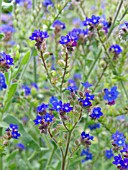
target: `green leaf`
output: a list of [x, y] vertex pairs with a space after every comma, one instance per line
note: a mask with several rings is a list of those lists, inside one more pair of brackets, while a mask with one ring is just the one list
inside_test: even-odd
[[20, 67], [28, 63], [28, 62], [30, 58], [30, 51], [28, 51], [23, 57], [20, 64]]
[[22, 140], [24, 145], [34, 149], [35, 151], [35, 149], [39, 149], [39, 145], [37, 143], [32, 137], [31, 135], [27, 133], [22, 124], [18, 119], [11, 115], [8, 115], [2, 119], [7, 123], [9, 124], [13, 123], [11, 124], [17, 124], [19, 127], [19, 132], [21, 133], [21, 137], [20, 137]]
[[5, 122], [0, 122], [0, 127], [8, 128], [8, 124]]
[[4, 34], [2, 33], [0, 33], [0, 39], [1, 41], [4, 37]]

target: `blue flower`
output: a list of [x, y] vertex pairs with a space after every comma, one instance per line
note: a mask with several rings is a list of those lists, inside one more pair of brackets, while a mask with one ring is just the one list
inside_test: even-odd
[[74, 90], [75, 91], [79, 90], [78, 89], [78, 88], [75, 81], [71, 79], [69, 79], [68, 82], [69, 86], [71, 86]]
[[25, 150], [25, 145], [21, 143], [19, 143], [16, 145], [17, 147], [18, 148], [21, 150]]
[[97, 24], [99, 23], [100, 17], [98, 16], [92, 15], [91, 20], [92, 24], [96, 25]]
[[81, 134], [82, 139], [93, 140], [94, 137], [92, 136], [89, 135], [91, 134], [87, 134], [83, 131]]
[[95, 107], [92, 112], [90, 116], [92, 119], [97, 119], [101, 117], [102, 115], [103, 117], [103, 112], [102, 114], [101, 109], [100, 107]]
[[87, 106], [91, 106], [92, 105], [88, 98], [84, 99], [86, 100], [82, 100], [82, 104], [85, 108]]
[[64, 23], [59, 20], [55, 20], [52, 25], [52, 27], [60, 27], [61, 29], [65, 29], [66, 28], [65, 23]]
[[6, 63], [6, 66], [9, 66], [14, 65], [14, 62], [12, 57], [4, 52], [2, 53], [0, 53], [0, 64], [5, 63]]
[[35, 120], [32, 121], [36, 124], [35, 125], [41, 124], [41, 123], [43, 119], [43, 117], [38, 115], [37, 115]]
[[98, 128], [100, 128], [100, 124], [98, 123], [96, 123], [88, 126], [90, 130], [94, 130]]
[[111, 159], [114, 155], [112, 149], [108, 150], [106, 150], [105, 153], [106, 158]]
[[92, 22], [92, 20], [91, 19], [86, 17], [86, 20], [84, 21], [82, 21], [83, 26], [87, 26], [91, 24]]
[[43, 118], [45, 119], [45, 122], [52, 122], [54, 117], [54, 115], [50, 115], [49, 113], [46, 113]]
[[118, 131], [115, 131], [117, 132], [112, 135], [113, 143], [114, 144], [118, 146], [118, 147], [125, 146], [125, 138], [124, 134]]
[[43, 5], [46, 7], [50, 6], [54, 6], [53, 2], [50, 0], [44, 0]]
[[22, 89], [24, 89], [25, 96], [27, 96], [31, 94], [31, 89], [26, 85], [24, 85], [23, 84]]
[[8, 33], [12, 33], [16, 31], [15, 30], [12, 26], [6, 25], [2, 25], [0, 28], [0, 32]]
[[63, 111], [65, 112], [69, 112], [74, 109], [73, 108], [73, 107], [70, 106], [70, 103], [67, 103], [63, 104]]
[[0, 90], [6, 89], [7, 87], [5, 79], [4, 74], [3, 75], [0, 71]]
[[91, 154], [88, 147], [85, 151], [84, 148], [81, 153], [81, 156], [85, 156], [85, 159], [84, 159], [80, 162], [84, 163], [85, 161], [92, 160], [93, 157], [92, 152]]
[[48, 108], [48, 104], [45, 104], [43, 103], [39, 106], [38, 106], [36, 110], [38, 113], [43, 112]]
[[53, 109], [57, 111], [60, 111], [62, 108], [62, 101], [60, 100], [61, 101], [55, 102], [53, 104]]
[[81, 74], [77, 73], [75, 74], [74, 75], [74, 79], [80, 79], [81, 81], [82, 77]]
[[71, 40], [76, 41], [77, 41], [79, 37], [78, 36], [78, 35], [75, 29], [72, 30], [72, 31], [67, 34], [69, 35]]
[[88, 98], [90, 100], [94, 100], [94, 97], [96, 96], [92, 95], [88, 94], [90, 93], [85, 93], [86, 98]]
[[84, 82], [86, 83], [81, 82], [81, 83], [86, 89], [92, 86], [93, 85], [88, 83], [90, 82]]
[[17, 131], [12, 131], [11, 135], [12, 133], [12, 138], [17, 139], [20, 137], [20, 133]]
[[123, 160], [120, 154], [119, 155], [114, 157], [114, 161], [112, 163], [116, 165], [118, 169], [119, 167], [120, 169], [121, 170], [127, 170], [128, 168], [128, 158], [124, 158]]
[[111, 88], [110, 91], [108, 89], [104, 89], [104, 94], [105, 92], [104, 99], [104, 100], [108, 100], [108, 102], [110, 102], [115, 101], [118, 97], [119, 92], [117, 91], [117, 87], [115, 86]]
[[117, 54], [117, 55], [121, 53], [122, 51], [121, 47], [117, 44], [113, 45], [111, 45], [109, 49], [109, 51], [112, 51]]
[[68, 90], [71, 92], [73, 92], [77, 90], [75, 86], [69, 86], [65, 89]]
[[58, 102], [58, 101], [57, 97], [53, 96], [49, 99], [49, 103], [53, 105], [54, 102]]
[[32, 7], [32, 0], [15, 0], [15, 3], [20, 5], [23, 6], [25, 5], [25, 7], [30, 8]]
[[31, 85], [33, 87], [38, 90], [38, 85], [36, 83], [32, 82]]
[[39, 30], [35, 30], [29, 38], [31, 40], [35, 40], [37, 42], [41, 42], [41, 44], [44, 39], [49, 37], [48, 33], [46, 32], [44, 32]]
[[112, 163], [116, 165], [120, 164], [120, 162], [122, 159], [121, 155], [119, 154], [118, 156], [114, 156], [114, 161]]
[[10, 128], [15, 131], [18, 131], [18, 125], [14, 124], [10, 124]]
[[69, 43], [70, 42], [70, 38], [69, 35], [65, 35], [67, 36], [61, 36], [61, 38], [59, 42], [60, 44], [64, 45]]
[[125, 152], [128, 153], [128, 144], [125, 144], [125, 145], [122, 150], [120, 150], [121, 153]]

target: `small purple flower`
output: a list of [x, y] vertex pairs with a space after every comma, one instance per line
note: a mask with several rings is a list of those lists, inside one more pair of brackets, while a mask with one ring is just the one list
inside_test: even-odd
[[7, 88], [6, 81], [5, 80], [4, 73], [3, 75], [0, 71], [0, 91]]
[[98, 123], [96, 123], [88, 126], [90, 130], [94, 130], [98, 128], [100, 128], [100, 124]]
[[41, 31], [39, 30], [35, 30], [29, 38], [31, 40], [35, 40], [37, 42], [41, 42], [42, 43], [44, 39], [49, 37], [48, 33], [46, 32]]
[[59, 20], [55, 20], [52, 25], [52, 27], [56, 28], [57, 27], [62, 28], [60, 29], [65, 29], [66, 28], [65, 23], [64, 23]]
[[65, 89], [68, 90], [71, 92], [76, 92], [77, 90], [76, 86], [69, 86]]
[[49, 113], [46, 113], [43, 118], [44, 118], [45, 122], [53, 122], [54, 115], [50, 115]]
[[87, 134], [83, 131], [81, 134], [82, 139], [93, 140], [94, 137], [92, 136], [89, 135], [91, 134]]
[[14, 62], [12, 57], [4, 52], [2, 53], [0, 53], [0, 62], [1, 66], [3, 62], [4, 64], [5, 62], [6, 66], [10, 67], [8, 66], [14, 65]]
[[7, 25], [3, 25], [1, 26], [0, 27], [0, 32], [8, 33], [12, 33], [16, 31], [15, 30], [12, 26]]
[[111, 51], [118, 55], [119, 55], [122, 51], [121, 47], [117, 44], [113, 45], [111, 45], [109, 49], [109, 51]]
[[59, 42], [60, 42], [60, 44], [64, 45], [69, 43], [70, 42], [70, 38], [69, 35], [65, 35], [67, 36], [61, 36], [61, 38]]
[[84, 82], [86, 83], [81, 82], [81, 84], [85, 87], [83, 88], [87, 89], [93, 85], [88, 83], [90, 82]]
[[91, 154], [88, 147], [87, 149], [83, 150], [85, 149], [82, 150], [81, 155], [81, 156], [85, 156], [85, 160], [84, 158], [81, 162], [83, 163], [89, 160], [92, 160], [93, 157], [92, 152]]
[[79, 38], [77, 33], [75, 29], [74, 29], [67, 34], [69, 35], [71, 40], [75, 41], [79, 40], [77, 39]]
[[122, 159], [121, 155], [119, 154], [118, 156], [114, 156], [114, 161], [112, 163], [116, 165], [120, 164], [120, 162]]
[[62, 101], [60, 100], [61, 101], [55, 102], [53, 104], [53, 109], [57, 111], [60, 111], [62, 108]]
[[43, 119], [43, 117], [38, 115], [37, 115], [35, 120], [32, 121], [36, 124], [35, 125], [41, 124], [41, 123]]
[[124, 134], [118, 131], [115, 131], [117, 132], [112, 135], [113, 144], [117, 145], [118, 147], [122, 147], [123, 146], [124, 148], [125, 144], [125, 138]]
[[101, 117], [102, 115], [103, 117], [103, 112], [102, 114], [101, 109], [100, 107], [95, 107], [92, 112], [90, 116], [92, 119], [97, 119]]
[[12, 138], [17, 139], [20, 137], [20, 133], [17, 131], [12, 131], [11, 135], [12, 133]]
[[50, 6], [54, 6], [53, 2], [50, 0], [44, 0], [43, 5], [46, 7]]
[[105, 153], [105, 155], [107, 159], [111, 159], [114, 155], [112, 149], [108, 150], [106, 150]]
[[10, 124], [10, 128], [14, 131], [18, 131], [18, 125], [14, 124]]
[[100, 17], [98, 16], [92, 15], [91, 20], [92, 24], [96, 25], [97, 24], [99, 23]]
[[6, 129], [6, 131], [11, 133], [11, 137], [15, 139], [18, 139], [20, 137], [20, 133], [18, 131], [18, 125], [14, 124], [10, 124], [9, 128]]
[[15, 146], [21, 150], [25, 150], [25, 145], [21, 143], [19, 143]]
[[91, 24], [92, 22], [92, 20], [91, 19], [86, 17], [86, 20], [84, 21], [82, 21], [83, 26], [87, 26]]
[[70, 103], [67, 103], [63, 104], [63, 111], [65, 112], [69, 112], [74, 109], [73, 108], [73, 107], [70, 106]]

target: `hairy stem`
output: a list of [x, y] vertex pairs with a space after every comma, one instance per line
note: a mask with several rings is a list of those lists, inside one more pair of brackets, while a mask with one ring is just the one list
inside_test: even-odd
[[[0, 153], [0, 170], [3, 170], [3, 166], [2, 155]], [[2, 137], [2, 127], [0, 127], [0, 137]]]
[[37, 83], [37, 66], [36, 57], [34, 55], [33, 59], [34, 65], [34, 82]]

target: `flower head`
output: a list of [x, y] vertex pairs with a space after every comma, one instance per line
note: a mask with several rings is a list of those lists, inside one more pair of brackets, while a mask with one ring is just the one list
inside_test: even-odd
[[86, 98], [88, 98], [90, 100], [94, 100], [94, 97], [96, 96], [92, 95], [88, 94], [90, 93], [85, 93]]
[[115, 101], [118, 97], [119, 93], [117, 90], [117, 87], [115, 86], [113, 86], [110, 90], [106, 89], [104, 89], [104, 94], [105, 92], [104, 99], [104, 100], [108, 100], [108, 104], [111, 102]]
[[89, 99], [87, 98], [83, 100], [82, 99], [82, 103], [83, 107], [91, 106], [92, 105]]
[[52, 122], [54, 117], [54, 115], [50, 115], [49, 113], [46, 113], [43, 118], [44, 118], [45, 122]]
[[114, 155], [112, 149], [108, 150], [106, 150], [105, 153], [106, 158], [111, 159]]
[[90, 130], [94, 130], [98, 128], [100, 128], [100, 124], [98, 123], [96, 123], [88, 126]]
[[27, 86], [29, 85], [23, 85], [22, 88], [24, 90], [25, 96], [27, 96], [31, 94], [31, 89]]
[[100, 17], [98, 16], [92, 15], [91, 19], [91, 23], [95, 25], [99, 23]]
[[81, 82], [81, 84], [85, 87], [83, 88], [87, 89], [93, 85], [88, 83], [90, 82], [84, 82], [86, 83]]
[[35, 40], [37, 42], [42, 42], [44, 39], [49, 37], [48, 33], [46, 32], [41, 31], [39, 30], [35, 30], [29, 38], [31, 39], [29, 40]]
[[103, 112], [102, 114], [101, 109], [100, 107], [95, 107], [92, 112], [90, 116], [92, 119], [97, 119], [101, 117], [102, 115], [103, 117]]
[[62, 101], [60, 100], [61, 101], [55, 102], [53, 104], [53, 109], [57, 111], [60, 111], [62, 108]]
[[17, 148], [21, 150], [25, 150], [25, 145], [21, 143], [18, 143], [16, 146]]
[[37, 115], [35, 120], [33, 120], [35, 124], [36, 125], [41, 124], [41, 123], [43, 119], [43, 117], [38, 115]]
[[18, 131], [18, 125], [14, 124], [10, 124], [9, 128], [6, 129], [7, 134], [9, 137], [10, 138], [18, 139], [21, 135], [20, 134]]
[[60, 44], [64, 45], [69, 43], [70, 42], [70, 38], [69, 35], [65, 35], [67, 36], [61, 36], [61, 38], [59, 42], [60, 42]]
[[112, 135], [113, 144], [117, 145], [119, 147], [125, 146], [125, 138], [124, 134], [118, 131], [115, 131], [117, 132]]
[[73, 107], [70, 106], [70, 103], [67, 103], [63, 104], [63, 111], [65, 112], [69, 112], [74, 109], [73, 108]]
[[82, 160], [82, 164], [83, 163], [89, 160], [92, 160], [93, 154], [92, 156], [92, 152], [91, 154], [88, 147], [87, 149], [83, 150], [85, 149], [82, 150], [81, 155], [81, 156], [85, 156], [86, 157]]
[[53, 2], [50, 0], [44, 0], [43, 5], [46, 7], [50, 6], [54, 6]]
[[119, 55], [122, 51], [121, 47], [117, 44], [113, 45], [111, 45], [109, 49], [109, 51], [111, 51], [118, 55], [118, 53]]
[[10, 68], [10, 66], [14, 65], [14, 61], [12, 57], [4, 52], [2, 53], [0, 53], [0, 69], [1, 71], [5, 71]]
[[65, 23], [64, 23], [59, 20], [55, 20], [52, 25], [52, 27], [60, 29], [58, 28], [62, 29], [65, 29], [66, 28]]
[[36, 111], [39, 113], [45, 112], [48, 107], [48, 104], [45, 104], [43, 103], [37, 107]]

